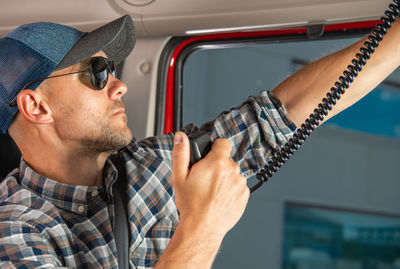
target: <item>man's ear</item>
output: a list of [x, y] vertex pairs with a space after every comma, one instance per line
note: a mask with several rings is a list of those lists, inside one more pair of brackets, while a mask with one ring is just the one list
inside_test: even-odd
[[23, 116], [27, 120], [32, 123], [37, 124], [49, 123], [53, 122], [52, 114], [50, 108], [39, 92], [33, 91], [34, 90], [25, 89], [18, 94], [17, 101], [19, 111]]

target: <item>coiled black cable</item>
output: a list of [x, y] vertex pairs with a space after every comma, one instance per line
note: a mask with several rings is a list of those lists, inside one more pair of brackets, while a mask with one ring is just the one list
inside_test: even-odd
[[291, 139], [277, 152], [276, 152], [267, 165], [256, 174], [256, 178], [258, 179], [258, 183], [251, 187], [250, 192], [253, 192], [260, 187], [264, 182], [268, 181], [289, 158], [293, 155], [295, 151], [299, 149], [314, 129], [320, 125], [324, 118], [349, 87], [370, 58], [383, 39], [384, 36], [392, 26], [392, 23], [396, 21], [396, 17], [400, 15], [400, 0], [393, 0], [394, 4], [389, 4], [389, 9], [384, 12], [385, 16], [381, 17], [380, 21], [374, 29], [373, 29], [368, 37], [368, 41], [364, 42], [364, 46], [360, 48], [360, 53], [356, 53], [356, 57], [339, 78], [334, 85], [322, 100], [318, 106], [295, 133]]

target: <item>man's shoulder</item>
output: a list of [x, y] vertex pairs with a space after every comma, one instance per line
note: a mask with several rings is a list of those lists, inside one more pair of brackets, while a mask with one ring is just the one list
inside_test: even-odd
[[168, 134], [155, 136], [146, 138], [137, 142], [134, 138], [131, 143], [127, 146], [118, 151], [123, 154], [125, 158], [140, 159], [147, 158], [152, 156], [157, 157], [164, 159], [171, 159], [171, 154], [173, 146], [173, 133]]
[[165, 134], [154, 136], [150, 136], [141, 140], [137, 141], [134, 137], [129, 145], [120, 150], [125, 151], [129, 151], [136, 152], [141, 150], [158, 149], [170, 149], [173, 144], [173, 133], [168, 133], [170, 134]]
[[21, 190], [21, 186], [18, 182], [19, 174], [19, 169], [14, 169], [13, 171], [8, 174], [5, 178], [0, 181], [0, 203], [5, 201], [16, 194], [17, 192]]
[[1, 207], [0, 220], [1, 224], [7, 223], [22, 226], [26, 225], [30, 226], [31, 225], [36, 227], [36, 228], [58, 225], [57, 218], [54, 218], [54, 207], [47, 201], [19, 184], [17, 179], [18, 177], [18, 171], [14, 171], [17, 172], [9, 174], [0, 184], [0, 209]]

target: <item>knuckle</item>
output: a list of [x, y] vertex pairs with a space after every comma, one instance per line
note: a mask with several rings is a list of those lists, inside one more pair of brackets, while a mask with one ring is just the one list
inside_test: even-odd
[[215, 169], [214, 173], [213, 174], [214, 178], [220, 182], [221, 182], [225, 181], [223, 180], [226, 179], [226, 172], [222, 169]]
[[246, 182], [245, 181], [243, 176], [242, 175], [238, 175], [234, 177], [234, 183], [233, 183], [239, 190], [243, 188], [244, 185], [248, 185], [244, 183]]
[[236, 174], [240, 174], [240, 170], [241, 172], [239, 165], [238, 166], [235, 162], [234, 164], [234, 168], [232, 169], [234, 169], [234, 173]]
[[232, 148], [232, 144], [228, 139], [222, 138], [220, 138], [215, 140], [214, 144], [216, 148], [230, 149]]
[[227, 147], [231, 147], [232, 146], [231, 142], [227, 139], [225, 138], [224, 138], [220, 139], [220, 140], [223, 146]]
[[249, 198], [250, 194], [250, 190], [247, 186], [247, 184], [244, 189], [244, 194], [246, 198], [247, 196], [247, 200]]
[[215, 140], [215, 144], [216, 143], [219, 145], [224, 146], [228, 146], [226, 145], [231, 144], [229, 140], [225, 138], [219, 138]]
[[221, 170], [222, 170], [227, 168], [227, 164], [225, 160], [221, 157], [217, 157], [214, 161], [213, 163], [216, 169]]
[[246, 178], [245, 177], [241, 175], [239, 178], [239, 184], [241, 188], [243, 188], [248, 189], [247, 182]]
[[221, 158], [213, 158], [209, 164], [210, 165], [209, 168], [215, 171], [227, 170], [226, 169], [226, 162]]

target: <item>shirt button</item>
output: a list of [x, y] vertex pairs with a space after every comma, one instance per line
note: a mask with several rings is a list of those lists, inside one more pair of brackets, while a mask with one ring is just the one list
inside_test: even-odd
[[96, 190], [94, 190], [91, 194], [92, 197], [94, 197], [98, 195], [100, 193]]
[[85, 209], [84, 206], [79, 206], [78, 208], [78, 212], [83, 213]]

